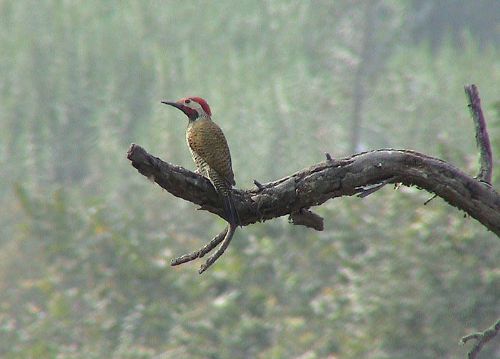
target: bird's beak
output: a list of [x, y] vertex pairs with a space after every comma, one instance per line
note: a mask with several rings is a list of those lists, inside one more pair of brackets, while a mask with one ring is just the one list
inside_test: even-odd
[[161, 103], [172, 106], [180, 110], [191, 120], [193, 120], [197, 118], [198, 116], [198, 112], [195, 110], [183, 105], [183, 104], [178, 102], [174, 102], [162, 101]]
[[176, 102], [174, 102], [162, 101], [161, 103], [175, 107], [181, 110], [183, 110], [183, 106], [180, 104]]

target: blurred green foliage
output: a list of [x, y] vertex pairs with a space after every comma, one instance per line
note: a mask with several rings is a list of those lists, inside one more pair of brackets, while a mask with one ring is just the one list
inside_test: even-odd
[[[125, 156], [129, 144], [135, 141], [167, 161], [194, 168], [184, 141], [185, 118], [161, 106], [160, 101], [196, 94], [207, 99], [230, 144], [238, 188], [249, 188], [254, 178], [265, 183], [322, 160], [324, 151], [335, 157], [347, 156], [354, 74], [360, 63], [365, 8], [362, 1], [229, 1], [205, 2], [155, 1], [26, 1], [0, 1], [0, 207], [0, 357], [7, 358], [440, 358], [465, 356], [466, 349], [457, 345], [460, 336], [487, 327], [500, 316], [500, 241], [479, 224], [437, 199], [424, 206], [430, 195], [414, 188], [386, 189], [365, 199], [339, 198], [316, 209], [325, 219], [325, 231], [318, 232], [290, 225], [283, 219], [240, 229], [225, 256], [203, 276], [197, 276], [197, 263], [171, 269], [169, 259], [201, 246], [224, 227], [223, 222], [149, 183], [130, 166]], [[419, 43], [410, 41], [412, 28], [405, 25], [417, 10], [413, 1], [379, 1], [372, 15], [378, 18], [373, 48], [383, 52], [374, 57], [363, 106], [362, 148], [398, 147], [412, 149], [443, 158], [472, 174], [477, 171], [477, 152], [463, 88], [466, 83], [478, 84], [497, 163], [500, 157], [499, 48], [464, 24], [436, 49], [435, 43], [418, 32]], [[484, 350], [484, 358], [498, 354], [498, 344], [490, 343]], [[494, 172], [495, 186], [500, 187], [499, 171]]]

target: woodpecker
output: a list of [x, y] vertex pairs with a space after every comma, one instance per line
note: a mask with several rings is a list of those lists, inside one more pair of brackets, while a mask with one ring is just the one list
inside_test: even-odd
[[192, 156], [197, 168], [197, 172], [210, 180], [217, 193], [221, 196], [226, 217], [231, 227], [236, 227], [239, 223], [238, 215], [236, 211], [231, 193], [231, 189], [235, 182], [232, 167], [230, 151], [225, 137], [221, 129], [211, 118], [211, 111], [207, 102], [203, 99], [199, 97], [187, 97], [174, 102], [162, 101], [162, 103], [172, 106], [180, 110], [187, 116], [189, 121], [186, 132], [186, 140]]

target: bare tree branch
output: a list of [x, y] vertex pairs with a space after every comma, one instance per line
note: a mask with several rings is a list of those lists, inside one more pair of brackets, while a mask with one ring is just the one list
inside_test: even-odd
[[473, 333], [463, 337], [461, 340], [461, 344], [465, 344], [467, 342], [472, 339], [476, 339], [476, 342], [472, 348], [468, 353], [468, 359], [476, 359], [484, 344], [494, 338], [500, 331], [500, 319], [489, 328], [482, 332]]
[[491, 184], [493, 165], [492, 151], [486, 126], [486, 122], [484, 118], [480, 103], [479, 93], [476, 86], [473, 84], [471, 85], [465, 86], [465, 91], [469, 102], [468, 106], [470, 108], [475, 127], [477, 145], [480, 152], [480, 169], [477, 178], [482, 181]]
[[191, 253], [183, 255], [172, 260], [171, 263], [172, 266], [175, 266], [192, 261], [198, 258], [201, 258], [214, 249], [217, 245], [223, 241], [229, 230], [229, 225], [223, 231], [216, 236], [208, 243], [200, 249]]
[[[450, 164], [443, 161], [417, 152], [406, 150], [383, 149], [354, 155], [345, 159], [322, 162], [276, 181], [264, 184], [260, 184], [260, 188], [233, 191], [236, 206], [243, 226], [298, 212], [302, 209], [319, 205], [333, 198], [358, 194], [362, 188], [379, 183], [402, 183], [408, 186], [416, 186], [435, 194], [453, 206], [464, 211], [500, 237], [500, 195], [490, 186], [469, 176]], [[184, 168], [167, 163], [147, 153], [142, 147], [133, 144], [129, 149], [128, 158], [141, 174], [153, 180], [174, 195], [201, 206], [201, 208], [224, 218], [224, 214], [221, 201], [207, 179]]]
[[304, 208], [296, 212], [291, 213], [289, 217], [290, 222], [295, 225], [303, 225], [310, 228], [320, 231], [324, 230], [324, 221], [322, 217], [314, 213], [308, 209]]

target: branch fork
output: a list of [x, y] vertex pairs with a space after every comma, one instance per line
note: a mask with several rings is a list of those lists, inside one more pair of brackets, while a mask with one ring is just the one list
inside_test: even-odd
[[472, 348], [468, 353], [468, 359], [474, 359], [476, 358], [486, 342], [487, 342], [494, 338], [500, 331], [500, 319], [489, 328], [482, 332], [473, 333], [463, 337], [460, 342], [463, 346], [466, 343], [471, 340], [476, 340]]

